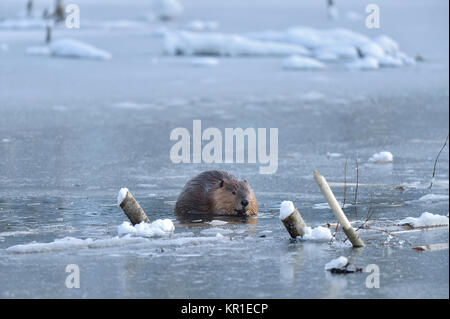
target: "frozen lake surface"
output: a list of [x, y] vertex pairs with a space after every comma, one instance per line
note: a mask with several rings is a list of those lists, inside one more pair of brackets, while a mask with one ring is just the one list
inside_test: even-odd
[[[314, 168], [326, 177], [340, 202], [343, 198], [344, 167], [347, 159], [348, 203], [354, 201], [355, 161], [359, 162], [358, 206], [345, 208], [350, 220], [360, 225], [372, 205], [374, 215], [370, 225], [383, 227], [407, 217], [419, 217], [424, 211], [447, 216], [449, 212], [449, 155], [447, 146], [440, 156], [432, 196], [426, 197], [436, 156], [449, 130], [448, 1], [410, 1], [407, 8], [399, 1], [381, 1], [381, 30], [365, 29], [363, 22], [342, 18], [336, 22], [326, 21], [325, 8], [313, 1], [261, 1], [258, 7], [237, 1], [226, 1], [213, 5], [211, 1], [184, 1], [185, 15], [168, 26], [176, 29], [195, 19], [218, 21], [220, 32], [244, 33], [272, 29], [277, 30], [300, 24], [321, 28], [341, 26], [372, 36], [384, 34], [394, 37], [409, 56], [422, 55], [426, 61], [411, 67], [385, 68], [369, 72], [348, 71], [337, 63], [322, 71], [283, 71], [282, 58], [270, 57], [259, 58], [243, 57], [221, 58], [215, 67], [193, 67], [191, 57], [164, 57], [159, 36], [154, 36], [161, 24], [145, 20], [152, 7], [145, 1], [128, 1], [126, 6], [115, 0], [105, 7], [106, 1], [81, 1], [81, 30], [55, 30], [54, 37], [71, 37], [86, 41], [112, 53], [111, 61], [75, 60], [25, 54], [26, 48], [43, 44], [43, 30], [0, 30], [0, 127], [0, 298], [121, 298], [449, 298], [449, 251], [416, 252], [412, 246], [449, 242], [448, 227], [400, 234], [391, 239], [384, 233], [360, 230], [367, 247], [360, 249], [330, 246], [328, 242], [292, 241], [278, 218], [280, 201], [292, 200], [310, 227], [336, 221], [313, 179]], [[212, 127], [279, 128], [279, 161], [276, 175], [259, 175], [259, 164], [173, 164], [170, 160], [170, 131], [178, 126], [192, 130], [192, 120], [201, 119], [203, 128]], [[221, 169], [248, 180], [257, 195], [260, 211], [258, 217], [246, 220], [224, 219], [227, 224], [211, 225], [209, 220], [189, 222], [176, 219], [173, 212], [176, 198], [187, 180], [205, 169]], [[170, 218], [175, 224], [175, 233], [169, 238], [117, 238], [117, 227], [127, 218], [115, 202], [119, 188], [128, 187], [152, 220]], [[380, 289], [367, 289], [366, 272], [338, 276], [324, 270], [325, 264], [342, 255], [361, 268], [373, 263], [380, 267]], [[93, 241], [89, 244], [73, 245], [44, 252], [14, 253], [7, 249], [19, 244], [48, 243], [67, 237]], [[83, 19], [109, 21], [125, 19], [139, 23], [139, 28], [83, 28]], [[67, 264], [80, 266], [81, 288], [68, 290], [65, 285]], [[17, 1], [7, 0], [0, 3], [0, 17], [12, 17], [23, 8]], [[381, 165], [369, 162], [370, 156], [383, 150], [394, 154], [393, 163]], [[340, 11], [355, 10], [365, 14], [359, 1], [348, 1]]]

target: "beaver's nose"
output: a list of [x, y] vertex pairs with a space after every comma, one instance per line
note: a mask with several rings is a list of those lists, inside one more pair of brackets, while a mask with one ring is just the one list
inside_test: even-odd
[[246, 199], [245, 199], [241, 201], [241, 203], [243, 207], [247, 207], [249, 203]]

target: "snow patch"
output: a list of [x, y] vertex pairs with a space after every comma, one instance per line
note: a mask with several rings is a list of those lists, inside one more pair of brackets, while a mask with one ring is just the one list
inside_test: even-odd
[[106, 60], [112, 58], [110, 53], [78, 40], [67, 38], [54, 41], [49, 46], [50, 51], [52, 56], [68, 58], [93, 59], [100, 60]]
[[290, 216], [294, 211], [295, 209], [295, 207], [292, 201], [283, 201], [280, 206], [280, 214], [279, 216], [280, 220], [283, 220]]
[[121, 188], [119, 192], [118, 191], [117, 202], [119, 206], [120, 206], [120, 205], [126, 197], [129, 191], [127, 188]]
[[345, 269], [345, 268], [348, 264], [348, 258], [344, 256], [341, 256], [337, 258], [332, 260], [325, 265], [325, 270], [338, 269]]
[[419, 218], [409, 217], [399, 221], [398, 225], [409, 225], [416, 228], [417, 227], [435, 226], [444, 225], [449, 225], [449, 218], [446, 216], [424, 212]]
[[74, 39], [67, 38], [54, 41], [50, 45], [46, 46], [34, 46], [26, 48], [26, 53], [32, 55], [41, 55], [58, 57], [69, 58], [87, 59], [102, 60], [106, 60], [111, 58], [111, 54], [88, 44]]
[[128, 222], [124, 222], [118, 226], [118, 235], [121, 236], [128, 234], [132, 234], [137, 236], [146, 237], [154, 237], [171, 235], [174, 231], [175, 228], [173, 222], [169, 219], [159, 219], [151, 223], [142, 222], [133, 226]]
[[399, 50], [399, 45], [395, 40], [390, 37], [385, 35], [382, 35], [374, 39], [374, 40], [386, 53], [391, 54], [397, 53]]
[[327, 157], [332, 158], [337, 158], [342, 156], [342, 154], [340, 153], [327, 152]]
[[214, 220], [208, 223], [212, 226], [221, 226], [226, 224], [229, 222], [218, 220]]
[[98, 248], [121, 246], [132, 243], [138, 243], [143, 241], [143, 239], [137, 238], [132, 238], [128, 236], [120, 238], [116, 236], [111, 238], [94, 240], [93, 238], [82, 239], [71, 237], [65, 237], [60, 239], [56, 239], [52, 242], [48, 243], [40, 243], [34, 242], [12, 246], [5, 250], [9, 253], [19, 254], [30, 253], [37, 253], [57, 251], [77, 249]]
[[307, 49], [299, 45], [283, 43], [261, 41], [247, 38], [239, 35], [216, 33], [200, 33], [184, 31], [165, 32], [164, 43], [164, 50], [167, 55], [205, 55], [228, 56], [286, 56], [294, 54], [304, 55], [309, 53]]
[[301, 238], [305, 240], [323, 241], [327, 241], [331, 240], [332, 236], [330, 229], [325, 227], [319, 226], [315, 228], [312, 228], [308, 226], [306, 227], [305, 228], [305, 235]]
[[393, 156], [391, 152], [385, 151], [383, 151], [372, 155], [369, 159], [369, 162], [373, 162], [378, 164], [382, 164], [389, 163], [393, 162]]

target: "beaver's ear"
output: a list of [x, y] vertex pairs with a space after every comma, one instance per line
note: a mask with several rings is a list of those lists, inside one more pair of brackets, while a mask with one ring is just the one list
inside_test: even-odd
[[222, 188], [224, 184], [224, 180], [220, 180], [219, 187], [220, 188]]
[[248, 182], [245, 178], [243, 181], [243, 182], [248, 184]]

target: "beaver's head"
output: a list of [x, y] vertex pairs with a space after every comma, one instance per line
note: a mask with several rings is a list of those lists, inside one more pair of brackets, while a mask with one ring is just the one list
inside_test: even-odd
[[232, 179], [219, 180], [217, 189], [214, 192], [214, 203], [216, 210], [224, 214], [231, 215], [239, 215], [243, 216], [252, 215], [256, 215], [257, 209], [256, 198], [250, 186], [246, 180], [240, 181]]

